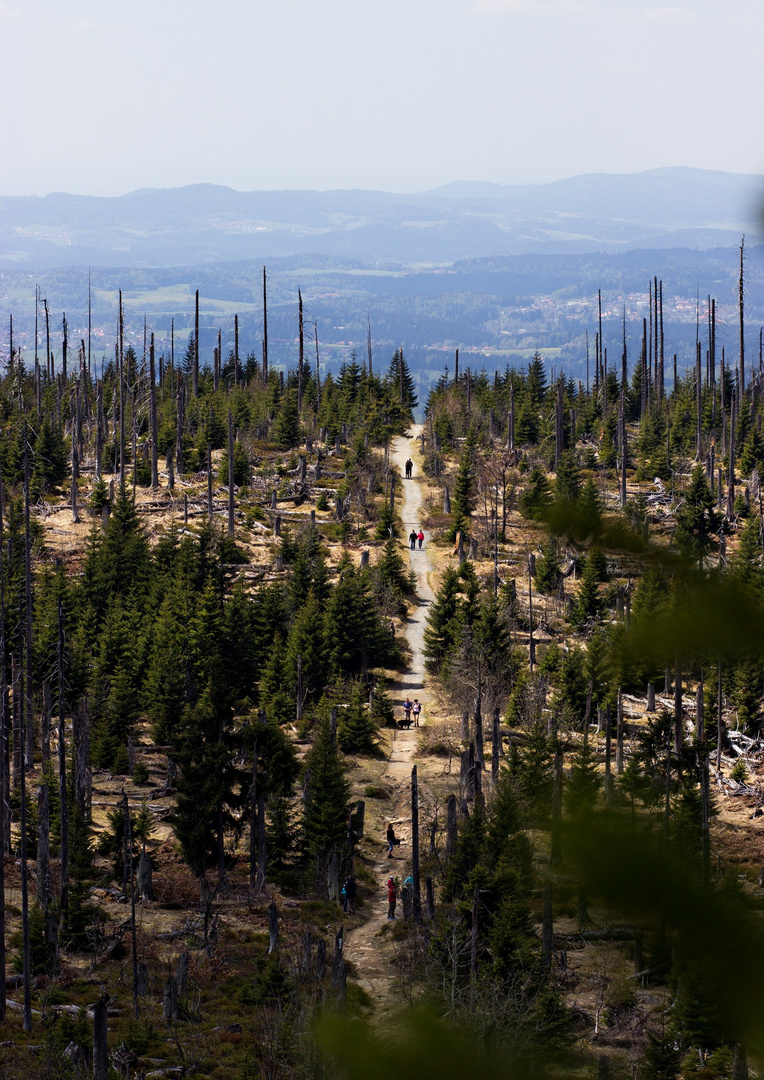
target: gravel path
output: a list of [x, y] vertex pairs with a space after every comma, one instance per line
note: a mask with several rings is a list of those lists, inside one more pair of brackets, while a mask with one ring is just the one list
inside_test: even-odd
[[[384, 779], [393, 789], [390, 814], [396, 833], [403, 841], [392, 860], [382, 856], [372, 869], [380, 885], [379, 892], [367, 901], [368, 921], [348, 934], [346, 940], [346, 956], [357, 966], [359, 984], [374, 998], [377, 1018], [388, 1013], [400, 1004], [394, 998], [395, 974], [389, 945], [379, 934], [387, 925], [387, 893], [385, 882], [391, 873], [403, 880], [410, 870], [410, 777], [418, 738], [417, 729], [406, 730], [396, 729]], [[428, 552], [429, 534], [425, 531], [424, 548], [406, 551], [416, 578], [416, 601], [407, 619], [406, 636], [411, 652], [410, 664], [406, 672], [390, 684], [390, 694], [397, 720], [402, 717], [402, 704], [406, 696], [418, 698], [423, 706], [421, 723], [426, 723], [426, 712], [429, 696], [424, 685], [424, 630], [429, 606], [434, 597], [429, 578], [433, 569]], [[410, 437], [397, 437], [392, 444], [391, 461], [405, 478], [405, 461], [409, 456], [415, 461], [414, 476], [411, 480], [402, 479], [404, 500], [401, 509], [404, 538], [415, 525], [418, 533], [423, 493], [416, 477], [419, 471], [416, 449], [422, 426], [410, 428]]]

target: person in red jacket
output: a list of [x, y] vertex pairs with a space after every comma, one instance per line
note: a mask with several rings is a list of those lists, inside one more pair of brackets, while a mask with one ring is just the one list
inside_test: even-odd
[[425, 538], [423, 531], [422, 532], [421, 527], [417, 536], [419, 549], [421, 549]]
[[390, 877], [387, 882], [388, 892], [388, 920], [393, 920], [396, 918], [395, 913], [397, 894], [394, 878]]

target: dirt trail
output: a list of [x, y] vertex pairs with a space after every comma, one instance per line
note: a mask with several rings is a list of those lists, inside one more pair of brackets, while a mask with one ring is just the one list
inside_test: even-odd
[[[407, 730], [395, 729], [391, 752], [383, 779], [394, 788], [388, 816], [403, 841], [391, 860], [383, 854], [373, 868], [380, 890], [367, 901], [365, 912], [370, 917], [363, 925], [348, 933], [346, 940], [346, 956], [356, 965], [358, 982], [375, 1000], [377, 1019], [396, 1006], [394, 995], [394, 971], [389, 943], [379, 934], [388, 927], [386, 880], [392, 873], [402, 881], [410, 871], [410, 778], [418, 737], [417, 728]], [[411, 660], [407, 671], [389, 686], [397, 720], [402, 717], [402, 705], [406, 696], [422, 703], [421, 725], [426, 724], [429, 696], [425, 687], [424, 648], [424, 632], [429, 605], [435, 599], [429, 580], [433, 569], [428, 550], [429, 534], [425, 531], [424, 547], [406, 551], [416, 579], [416, 601], [407, 619], [406, 636], [411, 652]], [[400, 509], [405, 539], [415, 525], [418, 533], [423, 491], [418, 480], [419, 468], [418, 441], [422, 427], [418, 425], [410, 429], [410, 437], [397, 437], [392, 444], [391, 461], [401, 473], [404, 499]], [[405, 462], [410, 456], [414, 461], [414, 478], [405, 480]], [[400, 901], [396, 914], [403, 916]]]

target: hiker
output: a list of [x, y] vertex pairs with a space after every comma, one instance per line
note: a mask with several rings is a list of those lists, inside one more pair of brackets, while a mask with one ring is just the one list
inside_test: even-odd
[[423, 532], [420, 527], [420, 530], [417, 537], [419, 549], [421, 549], [425, 537]]
[[419, 721], [421, 710], [421, 705], [415, 697], [413, 704], [412, 709], [414, 722], [414, 726], [418, 728], [419, 726]]
[[403, 709], [404, 715], [403, 726], [410, 727], [411, 721], [411, 715], [412, 705], [411, 701], [407, 697], [403, 704]]
[[400, 891], [400, 895], [403, 907], [403, 913], [404, 919], [409, 919], [413, 913], [413, 897], [414, 891], [413, 876], [409, 874], [404, 881]]
[[411, 459], [407, 459], [405, 466], [405, 474], [406, 478], [411, 478], [413, 469], [413, 463]]
[[397, 897], [397, 892], [394, 878], [390, 877], [387, 882], [388, 892], [388, 920], [394, 920], [396, 917], [395, 912]]
[[350, 874], [343, 887], [343, 891], [345, 898], [344, 910], [351, 914], [355, 914], [355, 900], [357, 892], [357, 885], [354, 876]]
[[409, 539], [410, 545], [411, 550], [415, 550], [416, 543], [417, 539], [417, 534], [414, 528], [409, 535]]
[[393, 851], [397, 841], [392, 823], [389, 823], [387, 829], [386, 836], [388, 847], [388, 858], [393, 858]]

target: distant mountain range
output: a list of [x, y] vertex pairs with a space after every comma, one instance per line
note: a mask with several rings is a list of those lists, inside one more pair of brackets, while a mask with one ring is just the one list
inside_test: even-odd
[[158, 267], [210, 264], [230, 260], [261, 260], [304, 253], [323, 258], [360, 260], [366, 267], [447, 265], [460, 259], [531, 254], [614, 253], [637, 249], [690, 248], [700, 250], [737, 245], [743, 233], [755, 233], [764, 200], [764, 177], [684, 168], [666, 168], [628, 175], [592, 174], [540, 185], [510, 186], [462, 181], [417, 194], [396, 194], [364, 190], [239, 192], [222, 186], [196, 185], [176, 189], [142, 190], [111, 198], [57, 194], [40, 197], [0, 197], [0, 269], [35, 270], [67, 266]]

